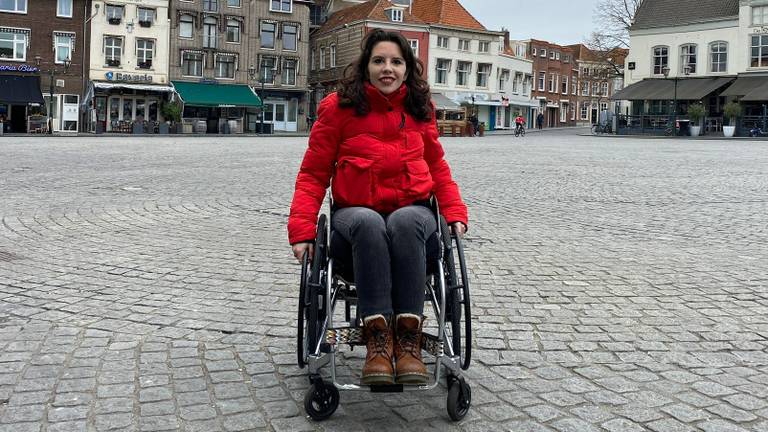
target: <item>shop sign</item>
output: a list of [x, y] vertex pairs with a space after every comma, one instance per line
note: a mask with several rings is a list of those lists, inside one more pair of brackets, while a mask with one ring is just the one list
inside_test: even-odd
[[8, 65], [2, 64], [0, 67], [0, 71], [20, 72], [29, 73], [33, 73], [41, 71], [39, 68], [31, 65], [23, 64], [18, 65], [12, 64]]
[[111, 81], [132, 82], [142, 82], [149, 83], [153, 81], [152, 75], [146, 74], [131, 74], [119, 72], [107, 72], [105, 75], [107, 80]]
[[752, 32], [754, 34], [768, 34], [768, 26], [761, 26], [763, 27], [754, 28]]

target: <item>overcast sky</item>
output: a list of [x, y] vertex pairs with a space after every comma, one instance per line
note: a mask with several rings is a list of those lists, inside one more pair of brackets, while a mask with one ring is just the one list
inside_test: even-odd
[[463, 6], [489, 30], [498, 30], [502, 27], [508, 28], [512, 39], [526, 39], [533, 38], [565, 45], [584, 42], [593, 30], [593, 16], [596, 0], [477, 0], [460, 0]]

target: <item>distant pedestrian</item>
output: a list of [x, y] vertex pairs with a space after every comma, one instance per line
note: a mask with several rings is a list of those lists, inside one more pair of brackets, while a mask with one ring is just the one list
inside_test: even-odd
[[543, 129], [544, 116], [543, 113], [539, 112], [536, 118], [537, 129]]

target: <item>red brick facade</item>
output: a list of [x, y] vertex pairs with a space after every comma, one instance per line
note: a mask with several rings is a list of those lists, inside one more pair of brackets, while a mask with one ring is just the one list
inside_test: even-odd
[[539, 101], [539, 107], [536, 114], [540, 113], [544, 114], [543, 128], [552, 127], [574, 126], [576, 122], [577, 96], [574, 83], [578, 81], [578, 67], [574, 53], [571, 48], [538, 40], [529, 40], [528, 55], [533, 61], [533, 75], [532, 98]]

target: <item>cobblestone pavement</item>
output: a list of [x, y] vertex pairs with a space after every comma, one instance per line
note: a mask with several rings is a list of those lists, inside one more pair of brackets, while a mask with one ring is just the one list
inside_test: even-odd
[[[244, 430], [305, 431], [403, 430], [462, 431], [768, 431], [768, 146], [763, 142], [618, 139], [583, 137], [561, 131], [520, 138], [444, 139], [447, 154], [472, 212], [467, 247], [473, 293], [475, 360], [468, 374], [473, 390], [473, 409], [461, 423], [450, 423], [445, 410], [445, 387], [432, 392], [388, 395], [342, 392], [342, 405], [330, 420], [316, 424], [305, 418], [301, 399], [309, 383], [295, 364], [294, 343], [298, 270], [286, 243], [285, 222], [292, 184], [305, 143], [303, 138], [0, 138], [0, 432], [141, 430], [225, 431]], [[353, 372], [361, 354], [356, 349], [345, 367]]]

